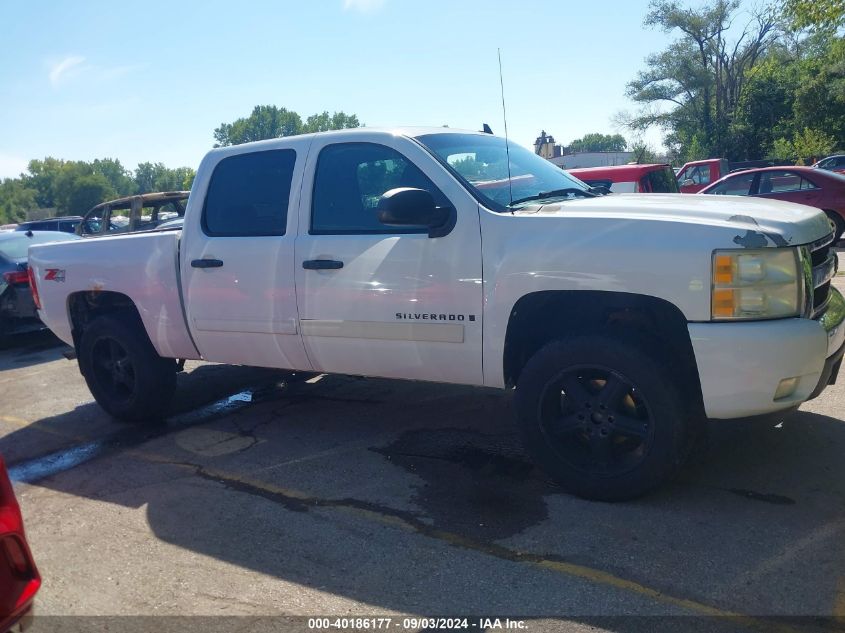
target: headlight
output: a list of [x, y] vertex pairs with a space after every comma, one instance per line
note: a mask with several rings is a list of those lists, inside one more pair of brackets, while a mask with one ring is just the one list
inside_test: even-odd
[[767, 249], [719, 250], [714, 252], [713, 259], [711, 309], [713, 319], [766, 319], [799, 316], [803, 298], [798, 252], [795, 248], [769, 248]]

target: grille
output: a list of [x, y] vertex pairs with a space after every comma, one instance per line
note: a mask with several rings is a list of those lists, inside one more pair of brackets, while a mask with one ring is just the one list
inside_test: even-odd
[[836, 272], [838, 260], [833, 247], [833, 232], [831, 234], [809, 246], [811, 255], [812, 275], [812, 316], [817, 319], [827, 306], [829, 300], [831, 281]]

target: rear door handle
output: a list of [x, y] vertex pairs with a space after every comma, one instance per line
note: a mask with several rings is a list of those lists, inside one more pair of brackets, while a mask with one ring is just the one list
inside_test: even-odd
[[318, 259], [314, 260], [307, 260], [303, 261], [302, 265], [304, 269], [315, 270], [324, 270], [339, 269], [343, 267], [343, 262], [341, 261], [324, 259]]
[[202, 259], [196, 259], [191, 261], [191, 266], [195, 268], [218, 268], [223, 266], [223, 261], [218, 259], [204, 258]]

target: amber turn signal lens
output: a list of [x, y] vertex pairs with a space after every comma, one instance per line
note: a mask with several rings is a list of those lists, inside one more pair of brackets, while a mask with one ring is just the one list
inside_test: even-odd
[[728, 255], [718, 255], [715, 257], [714, 270], [714, 281], [718, 284], [729, 284], [733, 282], [733, 258]]
[[713, 316], [720, 317], [730, 317], [734, 315], [734, 289], [715, 289], [713, 294], [712, 307]]

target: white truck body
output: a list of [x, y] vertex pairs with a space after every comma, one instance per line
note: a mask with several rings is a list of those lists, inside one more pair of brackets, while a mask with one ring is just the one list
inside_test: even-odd
[[[418, 138], [458, 133], [441, 129], [360, 129], [286, 138], [212, 150], [201, 163], [189, 199], [182, 231], [142, 233], [31, 248], [30, 264], [41, 302], [40, 318], [66, 343], [79, 346], [71, 299], [117, 293], [131, 301], [156, 352], [163, 357], [325, 372], [503, 387], [511, 383], [507, 367], [509, 329], [522, 299], [535, 293], [607, 293], [661, 300], [678, 312], [691, 345], [705, 414], [712, 418], [735, 418], [791, 408], [808, 399], [837, 367], [845, 336], [845, 302], [829, 284], [824, 306], [810, 306], [813, 287], [800, 290], [808, 309], [790, 318], [714, 321], [712, 310], [714, 251], [790, 247], [806, 259], [811, 248], [822, 249], [832, 230], [824, 214], [813, 208], [770, 200], [661, 194], [617, 194], [601, 197], [569, 197], [494, 211]], [[331, 233], [313, 230], [315, 175], [323, 149], [346, 144], [368, 144], [389, 148], [413, 163], [454, 206], [454, 226], [444, 236], [430, 237], [426, 232]], [[296, 153], [283, 235], [214, 237], [204, 229], [204, 207], [214, 171], [228, 157], [289, 149]], [[317, 260], [342, 262], [342, 269], [305, 269], [302, 263]], [[786, 397], [774, 397], [782, 380], [796, 378], [796, 386]], [[827, 260], [815, 273], [818, 286], [833, 273]], [[221, 267], [195, 268], [196, 260], [219, 260]]]

